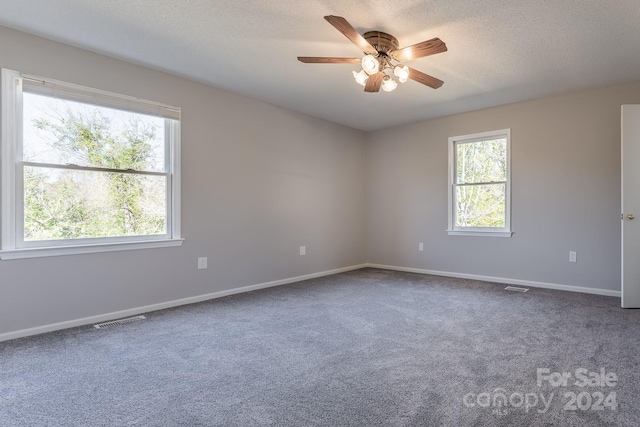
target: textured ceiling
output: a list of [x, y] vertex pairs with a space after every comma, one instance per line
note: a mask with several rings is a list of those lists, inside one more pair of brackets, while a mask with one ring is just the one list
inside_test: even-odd
[[[526, 1], [483, 0], [372, 0], [368, 1], [336, 0], [0, 0], [0, 25], [13, 28], [182, 76], [287, 108], [363, 130], [373, 130], [429, 118], [582, 89], [640, 80], [640, 5], [637, 0], [548, 0]], [[441, 38], [448, 46], [448, 52], [408, 62], [410, 66], [444, 80], [444, 86], [435, 90], [410, 80], [391, 93], [366, 93], [353, 80], [351, 72], [360, 66], [351, 64], [301, 64], [296, 56], [361, 56], [359, 50], [322, 18], [329, 14], [343, 16], [359, 31], [379, 30], [395, 35], [402, 47], [435, 37]]]

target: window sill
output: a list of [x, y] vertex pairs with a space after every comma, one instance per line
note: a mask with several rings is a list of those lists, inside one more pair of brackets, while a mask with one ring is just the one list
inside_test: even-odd
[[29, 248], [0, 251], [0, 260], [9, 260], [59, 256], [118, 251], [170, 247], [181, 246], [185, 239], [172, 239], [171, 240], [145, 241], [108, 243], [85, 245], [65, 246], [39, 248]]
[[472, 230], [474, 231], [468, 230], [447, 230], [448, 235], [459, 236], [464, 236], [487, 237], [512, 237], [513, 232], [509, 231], [484, 231]]

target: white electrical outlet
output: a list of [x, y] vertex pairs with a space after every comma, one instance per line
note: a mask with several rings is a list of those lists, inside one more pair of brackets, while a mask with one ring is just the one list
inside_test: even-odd
[[573, 263], [577, 262], [577, 253], [574, 251], [570, 251], [569, 254], [569, 262], [573, 262]]
[[200, 257], [202, 258], [198, 258], [198, 269], [206, 269], [207, 267], [207, 261], [208, 261], [207, 257]]
[[300, 246], [299, 251], [299, 255], [302, 256], [306, 255], [306, 246]]
[[419, 245], [418, 249], [419, 251], [423, 251], [424, 250], [424, 246], [422, 242], [420, 242]]

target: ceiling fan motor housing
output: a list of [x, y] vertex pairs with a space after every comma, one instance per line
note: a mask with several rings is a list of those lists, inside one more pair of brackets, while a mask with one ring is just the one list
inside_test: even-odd
[[398, 49], [399, 45], [398, 40], [393, 36], [387, 33], [378, 31], [370, 31], [363, 34], [364, 39], [368, 42], [381, 54], [387, 56], [388, 51], [393, 51]]

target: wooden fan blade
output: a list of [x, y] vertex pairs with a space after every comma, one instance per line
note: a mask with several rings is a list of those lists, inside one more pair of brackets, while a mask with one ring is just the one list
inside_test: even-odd
[[394, 57], [398, 61], [402, 62], [427, 56], [447, 51], [446, 44], [438, 38], [434, 38], [423, 42], [390, 52], [390, 55]]
[[329, 22], [329, 23], [337, 29], [364, 52], [370, 54], [377, 55], [377, 51], [369, 42], [365, 40], [363, 36], [356, 31], [343, 17], [330, 15], [323, 18]]
[[442, 86], [444, 82], [436, 78], [414, 69], [408, 66], [409, 72], [409, 78], [413, 80], [428, 86], [432, 88], [436, 89]]
[[348, 58], [326, 57], [299, 57], [297, 58], [300, 62], [307, 63], [324, 63], [339, 64], [341, 63], [358, 64], [361, 62], [361, 58]]
[[384, 74], [383, 72], [379, 72], [377, 73], [369, 76], [366, 82], [365, 88], [365, 92], [378, 92], [380, 89], [383, 79]]

